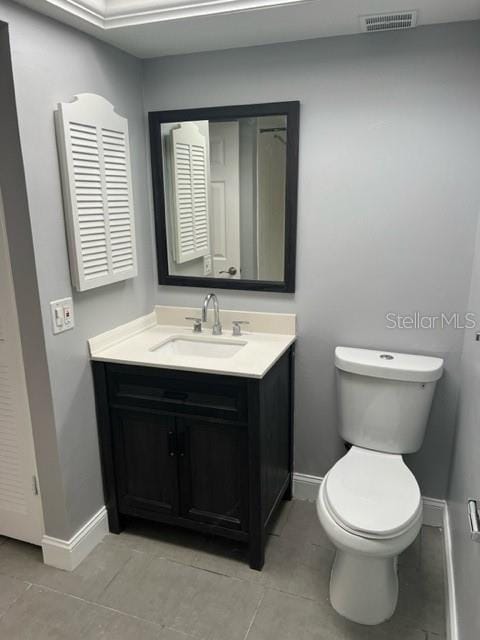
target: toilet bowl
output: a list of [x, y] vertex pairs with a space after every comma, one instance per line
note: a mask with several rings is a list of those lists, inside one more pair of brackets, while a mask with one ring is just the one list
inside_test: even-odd
[[336, 550], [330, 581], [330, 601], [335, 610], [345, 617], [360, 624], [375, 625], [387, 620], [395, 611], [398, 595], [397, 558], [414, 540], [420, 531], [422, 520], [422, 505], [420, 493], [415, 479], [399, 455], [385, 454], [354, 447], [329, 471], [321, 485], [317, 500], [317, 511], [321, 524]]
[[336, 549], [330, 580], [330, 601], [336, 611], [353, 622], [374, 626], [386, 620], [394, 613], [398, 597], [397, 561], [399, 555], [414, 541], [420, 530], [422, 522], [422, 502], [419, 488], [415, 478], [403, 461], [402, 455], [419, 450], [423, 440], [435, 387], [443, 371], [443, 362], [440, 358], [345, 347], [337, 347], [335, 351], [339, 416], [339, 434], [352, 447], [327, 473], [321, 485], [317, 500], [317, 512], [321, 524]]

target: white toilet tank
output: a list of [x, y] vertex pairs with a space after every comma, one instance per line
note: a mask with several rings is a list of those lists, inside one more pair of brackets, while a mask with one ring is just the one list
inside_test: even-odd
[[402, 454], [417, 451], [422, 443], [437, 380], [442, 376], [443, 362], [442, 358], [421, 356], [338, 346], [335, 351], [335, 363], [337, 371], [337, 389], [340, 424], [339, 431], [342, 438], [346, 441], [357, 446], [382, 452]]

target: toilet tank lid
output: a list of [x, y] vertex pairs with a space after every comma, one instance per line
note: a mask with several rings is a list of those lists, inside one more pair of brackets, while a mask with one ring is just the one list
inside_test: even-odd
[[335, 365], [338, 369], [355, 374], [385, 379], [415, 382], [432, 382], [438, 380], [443, 374], [443, 359], [436, 357], [398, 353], [394, 352], [337, 346], [335, 350]]

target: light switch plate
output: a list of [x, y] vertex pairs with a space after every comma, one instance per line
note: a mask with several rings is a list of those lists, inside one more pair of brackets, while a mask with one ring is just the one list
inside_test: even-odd
[[205, 255], [203, 259], [204, 273], [205, 276], [211, 275], [212, 271], [212, 258], [211, 254], [207, 254], [209, 255]]
[[50, 302], [52, 329], [53, 334], [57, 334], [72, 329], [74, 325], [73, 301], [71, 297], [61, 299]]

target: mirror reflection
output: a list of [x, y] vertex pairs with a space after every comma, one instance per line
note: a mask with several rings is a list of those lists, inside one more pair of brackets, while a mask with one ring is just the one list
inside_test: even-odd
[[287, 120], [285, 115], [271, 116], [247, 117], [224, 120], [204, 120], [161, 123], [161, 134], [165, 192], [165, 209], [169, 275], [275, 281], [284, 281], [286, 160]]

